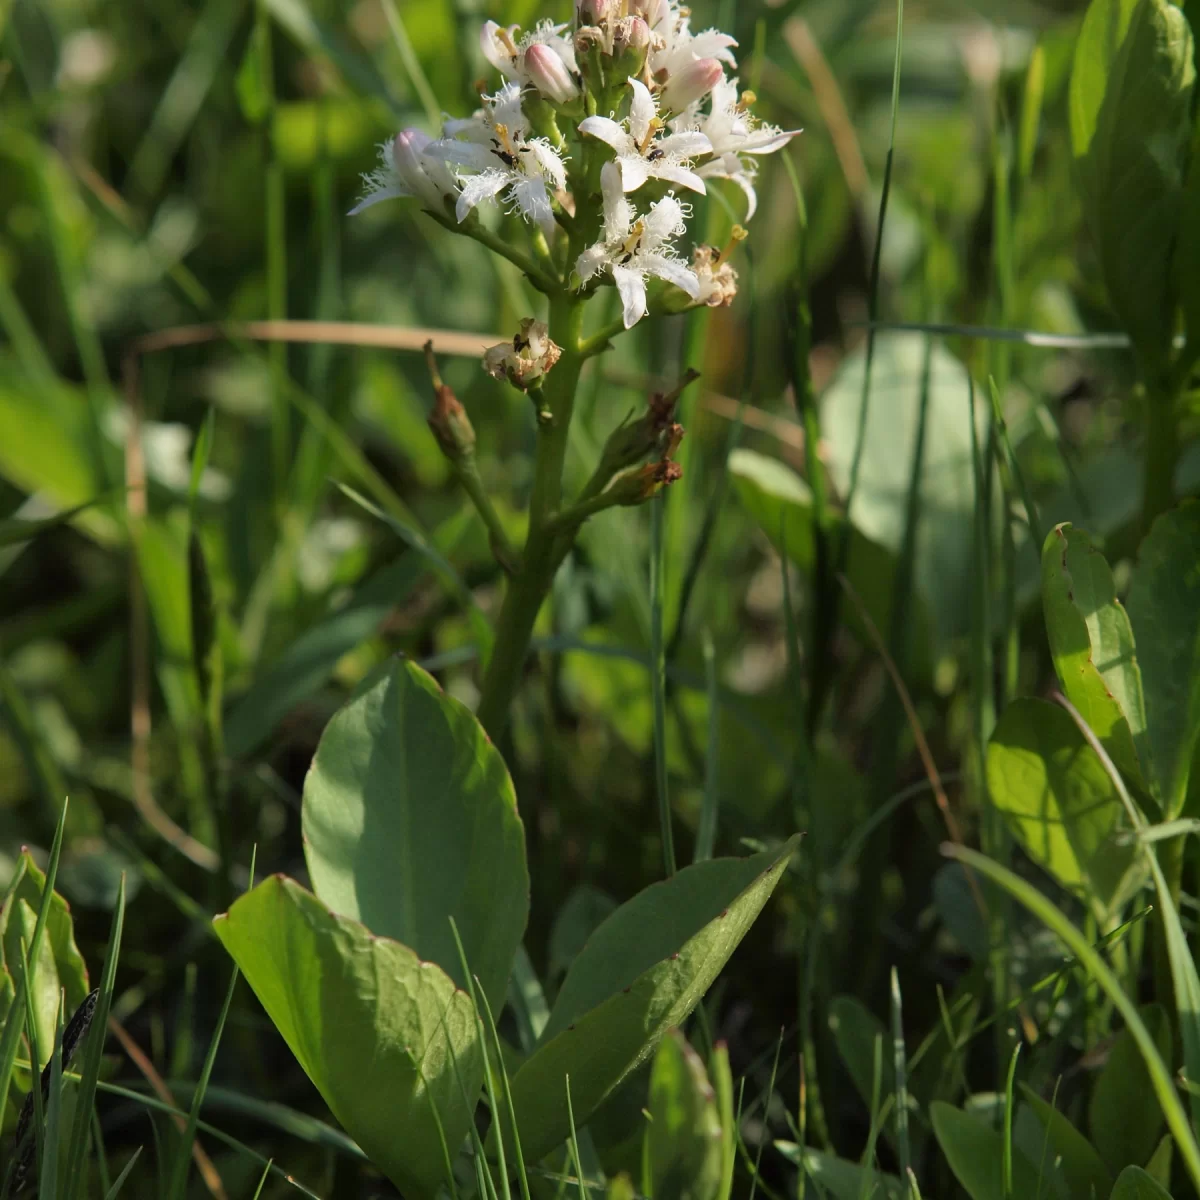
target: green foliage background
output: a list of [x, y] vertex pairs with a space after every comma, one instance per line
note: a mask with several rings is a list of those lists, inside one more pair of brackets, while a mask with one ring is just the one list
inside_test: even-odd
[[[1150, 456], [1144, 416], [1171, 321], [1162, 262], [1137, 257], [1144, 210], [1092, 212], [1069, 85], [1083, 5], [980, 0], [909, 5], [897, 110], [892, 110], [897, 10], [870, 0], [695, 3], [694, 25], [730, 29], [765, 118], [804, 131], [787, 152], [805, 201], [801, 209], [784, 155], [764, 160], [752, 235], [735, 254], [742, 289], [734, 306], [644, 324], [588, 369], [568, 463], [581, 481], [611, 428], [691, 365], [703, 373], [682, 404], [684, 477], [665, 499], [661, 612], [669, 648], [663, 753], [681, 861], [690, 861], [704, 814], [715, 812], [718, 855], [807, 836], [775, 899], [708, 998], [692, 1041], [727, 1040], [748, 1123], [737, 1189], [746, 1191], [759, 1141], [764, 1195], [795, 1190], [797, 1154], [771, 1146], [806, 1131], [835, 1194], [837, 1173], [873, 1146], [890, 1172], [901, 1150], [894, 1118], [872, 1121], [873, 1030], [889, 1017], [889, 971], [897, 970], [909, 1047], [988, 1005], [1003, 1018], [952, 1053], [943, 1043], [911, 1070], [941, 1102], [1002, 1095], [1013, 1044], [1028, 1039], [1020, 1082], [1067, 1113], [1098, 1142], [1150, 1093], [1129, 1084], [1122, 1107], [1093, 1077], [1123, 1019], [1080, 977], [1016, 1010], [1008, 1003], [1063, 962], [1062, 944], [987, 884], [993, 928], [984, 927], [965, 871], [940, 853], [945, 838], [983, 844], [1034, 877], [1001, 820], [1045, 820], [1003, 793], [1021, 755], [1056, 724], [1024, 699], [985, 744], [1012, 698], [1046, 695], [1055, 678], [1040, 602], [1042, 537], [1068, 520], [1103, 548], [1112, 577], [1088, 577], [1100, 604], [1126, 593], [1147, 517], [1200, 489], [1197, 394], [1184, 375], [1170, 455]], [[480, 436], [480, 469], [505, 521], [521, 531], [534, 430], [527, 398], [483, 375], [474, 352], [541, 308], [515, 269], [399, 202], [346, 219], [380, 142], [402, 126], [468, 112], [486, 71], [474, 37], [480, 22], [567, 15], [566, 5], [474, 0], [0, 0], [0, 880], [16, 871], [21, 846], [49, 847], [64, 794], [72, 798], [57, 886], [71, 903], [83, 956], [98, 975], [121, 871], [130, 897], [112, 1012], [186, 1108], [228, 985], [229, 961], [208, 920], [245, 888], [247, 864], [303, 877], [299, 793], [321, 730], [357, 684], [396, 651], [426, 663], [449, 693], [472, 705], [503, 578], [424, 421], [432, 398], [419, 346], [429, 335]], [[537, 654], [504, 743], [528, 840], [532, 919], [524, 945], [551, 995], [599, 918], [661, 874], [650, 672], [649, 512], [615, 509], [589, 523], [539, 620]], [[385, 1187], [327, 1126], [321, 1102], [247, 990], [238, 991], [204, 1113], [323, 1195], [372, 1195]], [[1145, 878], [1127, 874], [1135, 852], [1076, 843], [1044, 855], [1062, 890], [1035, 876], [1095, 941]], [[596, 1146], [639, 1176], [638, 1109], [647, 1102], [648, 1071], [592, 1124]], [[149, 1135], [144, 1109], [128, 1100], [101, 1108], [113, 1173]], [[1144, 739], [1179, 758], [1179, 730], [1123, 726], [1094, 727], [1129, 779]], [[948, 831], [879, 645], [903, 678], [956, 821]], [[721, 246], [743, 210], [740, 194], [717, 187], [695, 201], [697, 230]], [[925, 1195], [955, 1195], [963, 1176], [915, 1121]], [[229, 1195], [252, 1195], [262, 1167], [238, 1150], [206, 1141]], [[860, 604], [836, 586], [815, 528], [849, 532], [843, 569]], [[1194, 113], [1154, 105], [1163, 138], [1196, 144]], [[1110, 833], [1120, 806], [1099, 765], [1085, 780], [1110, 808], [1090, 818]], [[1171, 181], [1174, 213], [1197, 197], [1196, 153], [1189, 177]], [[291, 341], [259, 340], [245, 323], [287, 319]], [[1164, 1130], [1152, 1111], [1135, 1152], [1144, 1166]], [[1195, 815], [1196, 773], [1164, 813]], [[1174, 647], [1139, 635], [1139, 652], [1170, 666]], [[1097, 139], [1141, 137], [1101, 112]], [[1168, 579], [1180, 549], [1158, 546], [1155, 569]], [[864, 387], [868, 316], [882, 320]], [[1168, 999], [1156, 991], [1131, 968], [1134, 999]], [[1059, 342], [995, 336], [997, 329], [1055, 334]], [[1111, 1183], [1127, 1161], [1115, 1152], [1096, 1177]], [[1144, 289], [1114, 288], [1136, 268], [1149, 272]], [[145, 1088], [124, 1055], [112, 1077]], [[136, 1187], [152, 1193], [155, 1169], [147, 1154]], [[887, 217], [877, 249], [877, 218], [888, 168]], [[933, 1131], [967, 1117], [933, 1108]], [[889, 1045], [881, 1095], [896, 1085]], [[1137, 355], [1104, 335], [1130, 332]], [[178, 1135], [156, 1117], [160, 1145]]]

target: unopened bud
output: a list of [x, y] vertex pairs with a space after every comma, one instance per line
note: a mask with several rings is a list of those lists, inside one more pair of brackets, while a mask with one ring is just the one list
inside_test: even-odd
[[576, 7], [578, 24], [582, 26], [601, 26], [618, 16], [620, 6], [618, 0], [578, 0]]
[[560, 56], [546, 45], [533, 43], [524, 53], [524, 68], [530, 80], [543, 96], [558, 104], [568, 103], [580, 93], [578, 87]]
[[511, 341], [492, 346], [485, 353], [483, 366], [489, 374], [498, 379], [507, 379], [513, 386], [525, 392], [540, 383], [562, 355], [561, 348], [549, 338], [547, 324], [527, 317], [521, 323], [519, 332]]
[[629, 17], [621, 20], [614, 29], [614, 55], [620, 55], [628, 51], [644, 51], [649, 48], [651, 40], [650, 28], [642, 17]]
[[428, 419], [429, 426], [445, 457], [454, 463], [461, 463], [473, 458], [476, 442], [475, 432], [466, 412], [453, 391], [441, 378], [433, 352], [433, 342], [428, 340], [424, 347], [427, 362], [434, 386], [435, 400], [433, 408]]
[[662, 92], [662, 107], [672, 112], [681, 112], [710, 93], [724, 79], [724, 68], [716, 58], [697, 59], [669, 79]]
[[614, 504], [629, 507], [639, 505], [650, 499], [663, 488], [675, 482], [683, 476], [682, 468], [676, 463], [665, 459], [650, 463], [625, 473], [616, 479], [605, 494], [612, 497]]
[[433, 139], [418, 129], [402, 130], [393, 140], [391, 148], [392, 164], [398, 179], [407, 191], [419, 198], [424, 206], [434, 212], [442, 212], [445, 198], [457, 192], [457, 183], [443, 160], [428, 151]]

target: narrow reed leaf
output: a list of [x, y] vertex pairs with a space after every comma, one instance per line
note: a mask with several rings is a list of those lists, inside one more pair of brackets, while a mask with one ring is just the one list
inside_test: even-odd
[[661, 491], [651, 502], [651, 547], [649, 596], [651, 615], [651, 648], [652, 666], [651, 677], [654, 731], [655, 777], [665, 874], [669, 879], [677, 870], [672, 824], [667, 764], [666, 731], [666, 682], [663, 631], [664, 579], [664, 495]]
[[1017, 1064], [1022, 1044], [1018, 1043], [1013, 1048], [1006, 1077], [1004, 1119], [1004, 1135], [1002, 1169], [1003, 1192], [1006, 1200], [1011, 1200], [1013, 1193], [1013, 1123], [1015, 1107], [1014, 1086]]
[[117, 1177], [105, 1193], [105, 1200], [115, 1200], [121, 1192], [125, 1183], [139, 1159], [143, 1149], [142, 1145], [138, 1146]]
[[570, 1085], [570, 1078], [567, 1074], [564, 1079], [570, 1133], [569, 1138], [569, 1144], [578, 1186], [579, 1200], [588, 1200], [587, 1191], [585, 1187], [582, 1163], [572, 1103]]

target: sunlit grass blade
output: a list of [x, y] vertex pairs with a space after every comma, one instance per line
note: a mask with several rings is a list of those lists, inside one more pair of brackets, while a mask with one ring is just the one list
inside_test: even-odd
[[139, 1145], [109, 1188], [104, 1192], [104, 1200], [115, 1200], [120, 1194], [125, 1183], [138, 1161], [144, 1148]]
[[[772, 1067], [763, 1102], [763, 1133], [758, 1145], [753, 1165], [749, 1200], [753, 1200], [760, 1182], [762, 1156], [766, 1144], [769, 1139], [768, 1134], [771, 1102], [774, 1095], [783, 1040], [783, 1031], [782, 1029], [776, 1043]], [[740, 1110], [738, 1125], [740, 1139]]]
[[1200, 1152], [1193, 1129], [1177, 1095], [1171, 1073], [1131, 999], [1127, 995], [1119, 979], [1087, 939], [1047, 897], [1031, 884], [986, 856], [961, 845], [945, 844], [943, 852], [984, 876], [1011, 896], [1065, 944], [1123, 1019], [1140, 1052], [1153, 1088], [1193, 1186], [1200, 1188]]
[[869, 1200], [875, 1188], [874, 1173], [877, 1141], [882, 1124], [882, 1084], [883, 1038], [881, 1034], [874, 1038], [872, 1089], [870, 1109], [870, 1124], [861, 1162], [863, 1168], [859, 1200]]
[[215, 433], [216, 410], [210, 407], [196, 439], [191, 462], [188, 492], [188, 504], [189, 526], [194, 530], [196, 518], [196, 507], [204, 475], [208, 465]]
[[719, 812], [720, 793], [719, 762], [720, 714], [716, 656], [711, 633], [705, 629], [702, 640], [708, 703], [704, 788], [693, 858], [694, 862], [705, 861], [713, 856]]
[[663, 628], [664, 584], [664, 497], [661, 491], [650, 503], [651, 515], [650, 583], [649, 588], [651, 619], [651, 679], [654, 731], [655, 779], [664, 868], [667, 877], [673, 876], [677, 869], [672, 822], [667, 763], [666, 730], [666, 692], [665, 653]]
[[903, 1022], [902, 999], [897, 970], [893, 967], [891, 973], [891, 1003], [893, 1050], [893, 1064], [895, 1085], [895, 1122], [896, 1144], [900, 1162], [900, 1174], [906, 1176], [911, 1166], [912, 1158], [909, 1137], [907, 1075], [907, 1058]]
[[270, 1176], [274, 1161], [272, 1158], [265, 1165], [254, 1193], [253, 1200], [260, 1200], [266, 1183]]
[[584, 1176], [574, 1116], [570, 1085], [570, 1077], [566, 1074], [564, 1081], [570, 1134], [568, 1142], [578, 1184], [579, 1200], [588, 1200], [588, 1196], [584, 1181]]
[[56, 1026], [56, 1036], [48, 1068], [49, 1074], [46, 1102], [43, 1148], [38, 1171], [38, 1186], [40, 1200], [58, 1200], [60, 1156], [59, 1147], [63, 1102], [63, 1075], [64, 995], [60, 990]]
[[516, 1018], [521, 1048], [527, 1054], [532, 1051], [549, 1018], [549, 1009], [542, 987], [524, 945], [518, 947], [508, 988], [509, 1004]]
[[[16, 983], [15, 994], [0, 1039], [0, 1112], [5, 1111], [13, 1069], [16, 1060], [21, 1029], [26, 1019], [26, 1008], [32, 1011], [29, 995], [27, 970]], [[42, 896], [31, 941], [28, 947], [28, 962], [37, 962], [48, 918], [61, 855], [69, 802], [64, 798], [46, 870]], [[31, 1079], [36, 1081], [39, 1059], [36, 1052], [30, 1056], [33, 1064]], [[38, 1091], [34, 1082], [33, 1090]]]

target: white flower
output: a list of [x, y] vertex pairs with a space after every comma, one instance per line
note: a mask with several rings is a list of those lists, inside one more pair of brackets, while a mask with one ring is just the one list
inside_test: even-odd
[[625, 328], [631, 328], [647, 313], [646, 276], [653, 275], [678, 287], [693, 299], [698, 298], [700, 288], [696, 276], [675, 254], [671, 241], [685, 231], [684, 208], [672, 193], [652, 205], [644, 217], [638, 218], [623, 189], [619, 170], [614, 163], [606, 163], [601, 174], [604, 210], [604, 228], [602, 240], [580, 255], [575, 266], [583, 285], [605, 270], [610, 272], [623, 302]]
[[437, 151], [445, 160], [474, 173], [460, 176], [461, 189], [456, 206], [456, 217], [460, 224], [477, 205], [504, 192], [513, 207], [538, 225], [549, 239], [554, 234], [555, 224], [550, 202], [550, 193], [566, 187], [565, 167], [559, 154], [546, 139], [530, 137], [530, 126], [521, 108], [521, 87], [515, 83], [507, 83], [493, 96], [484, 98], [484, 108], [472, 118], [446, 122], [447, 137], [437, 144]]
[[741, 187], [747, 198], [747, 222], [754, 214], [758, 204], [753, 183], [757, 169], [753, 159], [745, 157], [774, 153], [782, 148], [801, 131], [785, 131], [775, 126], [760, 124], [748, 109], [748, 102], [753, 99], [752, 93], [744, 93], [739, 101], [737, 79], [722, 81], [713, 91], [709, 114], [702, 116], [694, 109], [673, 120], [672, 128], [680, 132], [691, 129], [701, 132], [707, 137], [712, 147], [713, 158], [697, 170], [700, 177], [729, 179]]
[[689, 11], [674, 0], [643, 0], [640, 6], [655, 38], [649, 56], [650, 73], [662, 85], [696, 59], [715, 58], [732, 67], [736, 67], [736, 60], [731, 50], [738, 45], [734, 38], [713, 28], [694, 35], [690, 29]]
[[711, 152], [712, 146], [704, 134], [694, 129], [684, 129], [659, 137], [665, 123], [658, 116], [656, 102], [644, 84], [632, 77], [629, 81], [633, 94], [629, 117], [622, 123], [600, 116], [588, 117], [578, 124], [580, 132], [594, 136], [607, 143], [616, 153], [621, 182], [626, 192], [634, 191], [651, 178], [663, 179], [703, 193], [705, 186], [700, 176], [685, 165], [691, 158]]
[[[518, 25], [502, 27], [493, 21], [486, 22], [480, 32], [480, 45], [485, 58], [510, 81], [535, 87], [550, 99], [562, 103], [579, 93], [573, 78], [578, 73], [573, 42], [569, 37], [561, 36], [567, 25], [544, 20], [531, 32], [521, 36]], [[544, 56], [547, 49], [557, 58], [559, 70]], [[529, 51], [535, 47], [543, 47], [531, 57]]]
[[418, 198], [428, 210], [443, 213], [445, 198], [458, 192], [458, 184], [442, 159], [431, 149], [436, 145], [429, 136], [416, 129], [405, 129], [389, 142], [380, 146], [380, 166], [374, 171], [363, 176], [367, 189], [364, 196], [348, 215], [354, 215], [379, 202], [391, 198], [411, 196]]

